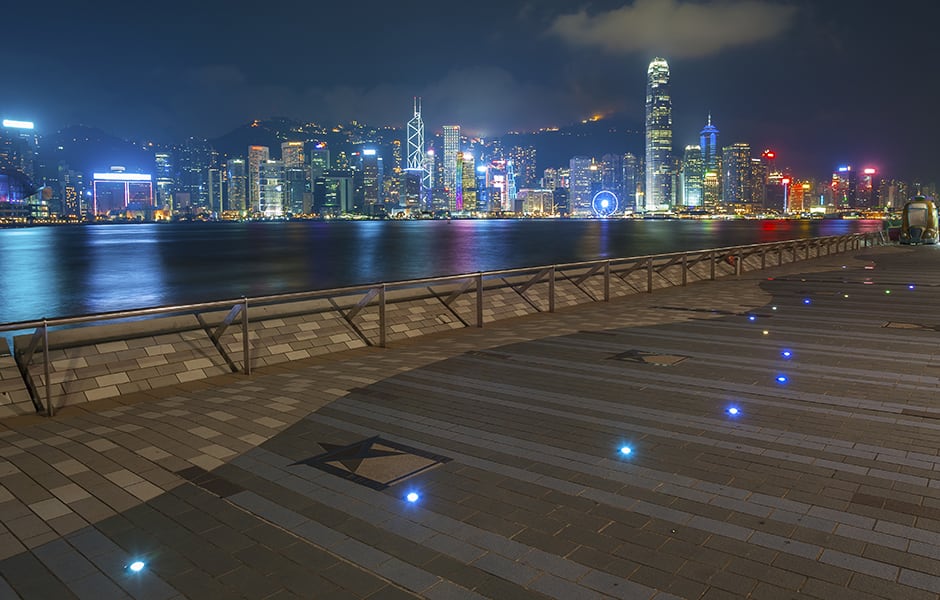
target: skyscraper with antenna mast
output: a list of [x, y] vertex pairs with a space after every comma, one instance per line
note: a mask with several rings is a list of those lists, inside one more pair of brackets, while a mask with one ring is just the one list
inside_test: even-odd
[[645, 210], [650, 211], [668, 209], [673, 202], [672, 179], [673, 175], [672, 140], [672, 125], [669, 65], [665, 59], [656, 57], [652, 60], [648, 68], [646, 103], [646, 175]]

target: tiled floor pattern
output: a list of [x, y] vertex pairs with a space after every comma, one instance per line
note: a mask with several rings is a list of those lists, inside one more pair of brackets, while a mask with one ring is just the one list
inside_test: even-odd
[[[114, 402], [64, 410], [56, 419], [12, 419], [0, 425], [0, 598], [409, 598], [936, 598], [940, 591], [940, 413], [937, 341], [940, 251], [926, 247], [869, 249], [855, 257], [832, 257], [723, 282], [696, 285], [397, 344], [389, 350], [367, 349], [258, 372], [250, 378], [234, 375]], [[138, 556], [148, 563], [140, 574], [125, 569]]]

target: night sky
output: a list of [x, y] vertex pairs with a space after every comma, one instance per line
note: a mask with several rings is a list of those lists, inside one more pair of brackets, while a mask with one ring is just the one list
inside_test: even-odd
[[570, 124], [599, 113], [614, 122], [642, 126], [646, 68], [652, 56], [663, 55], [671, 64], [675, 149], [696, 142], [709, 110], [721, 133], [720, 144], [748, 141], [755, 150], [770, 147], [801, 176], [824, 176], [840, 163], [877, 167], [889, 176], [935, 181], [940, 173], [940, 4], [927, 0], [867, 1], [603, 0], [581, 3], [571, 0], [445, 2], [421, 0], [292, 1], [256, 2], [204, 0], [141, 3], [50, 1], [4, 3], [0, 63], [4, 68], [1, 117], [35, 121], [41, 133], [80, 123], [126, 138], [175, 143], [189, 136], [214, 138], [252, 119], [281, 116], [330, 125], [355, 119], [368, 124], [402, 126], [410, 117], [412, 96], [421, 96], [428, 133], [455, 122], [471, 133], [486, 135]]

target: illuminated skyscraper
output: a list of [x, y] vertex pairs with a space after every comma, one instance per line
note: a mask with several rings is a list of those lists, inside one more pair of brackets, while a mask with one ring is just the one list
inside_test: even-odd
[[458, 165], [457, 154], [459, 152], [460, 138], [460, 129], [459, 125], [450, 126], [446, 125], [443, 128], [444, 145], [443, 168], [443, 178], [449, 201], [449, 209], [454, 210], [456, 198], [456, 189], [458, 181], [457, 174]]
[[753, 175], [751, 163], [751, 153], [749, 144], [743, 143], [736, 143], [723, 149], [722, 167], [723, 203], [740, 211], [752, 209], [752, 189]]
[[680, 176], [680, 187], [682, 194], [681, 204], [687, 207], [701, 208], [703, 204], [703, 188], [704, 176], [702, 150], [698, 145], [690, 145], [685, 148]]
[[250, 210], [254, 212], [261, 212], [260, 203], [261, 205], [260, 174], [260, 165], [270, 159], [270, 152], [268, 147], [264, 146], [249, 146], [248, 151], [248, 173]]
[[174, 156], [169, 150], [155, 152], [156, 205], [158, 208], [162, 209], [166, 207], [170, 207], [172, 200], [172, 195], [175, 191], [175, 179]]
[[570, 171], [570, 180], [569, 185], [571, 214], [578, 216], [586, 216], [591, 214], [592, 189], [595, 182], [600, 182], [601, 171], [593, 159], [582, 156], [577, 156], [570, 159], [569, 163]]
[[430, 172], [426, 169], [425, 134], [424, 124], [422, 119], [420, 98], [415, 97], [414, 102], [414, 111], [412, 119], [407, 124], [407, 154], [406, 169], [418, 173], [421, 181], [421, 198], [426, 198], [431, 187]]
[[475, 159], [472, 153], [468, 152], [458, 153], [458, 159], [461, 165], [462, 210], [470, 212], [477, 210], [477, 197], [476, 168]]
[[243, 212], [246, 210], [247, 188], [247, 172], [245, 160], [240, 158], [235, 158], [227, 160], [227, 185], [228, 189], [227, 196], [226, 210]]
[[643, 208], [637, 205], [637, 186], [639, 179], [639, 166], [637, 157], [630, 153], [623, 155], [623, 192], [622, 205], [625, 211], [630, 212], [641, 210]]
[[290, 141], [281, 143], [282, 161], [284, 164], [285, 168], [303, 167], [304, 161], [303, 142], [297, 141]]
[[664, 58], [654, 58], [648, 68], [646, 103], [646, 175], [645, 210], [654, 210], [667, 208], [673, 203], [672, 176], [672, 133], [671, 100], [669, 85], [669, 66]]
[[267, 160], [259, 164], [259, 210], [266, 218], [283, 217], [287, 211], [285, 204], [285, 188], [284, 165], [283, 161]]
[[711, 114], [709, 113], [706, 125], [700, 133], [700, 146], [703, 163], [704, 172], [718, 172], [719, 168], [719, 158], [718, 139], [719, 131], [712, 123]]
[[374, 214], [377, 205], [381, 204], [380, 199], [381, 192], [380, 188], [379, 163], [376, 149], [372, 148], [366, 148], [362, 150], [361, 160], [361, 164], [364, 206], [364, 210], [366, 214]]

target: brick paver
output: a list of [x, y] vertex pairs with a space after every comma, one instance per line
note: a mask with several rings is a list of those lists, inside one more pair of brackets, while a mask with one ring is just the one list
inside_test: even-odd
[[[940, 420], [936, 307], [940, 302], [940, 253], [926, 248], [874, 248], [744, 275], [740, 279], [703, 283], [453, 331], [451, 322], [429, 336], [256, 370], [252, 376], [228, 375], [65, 408], [53, 419], [33, 417], [0, 420], [0, 597], [47, 598], [802, 598], [931, 598], [940, 592]], [[375, 436], [388, 446], [360, 446], [325, 463], [324, 454]], [[148, 564], [139, 574], [126, 567], [138, 557]], [[120, 341], [99, 350], [121, 354]], [[396, 456], [401, 446], [419, 454]]]

